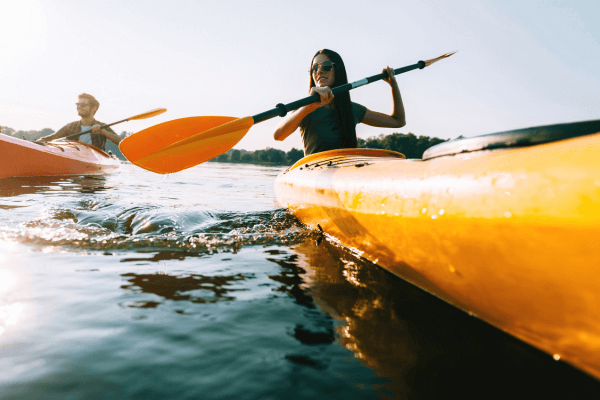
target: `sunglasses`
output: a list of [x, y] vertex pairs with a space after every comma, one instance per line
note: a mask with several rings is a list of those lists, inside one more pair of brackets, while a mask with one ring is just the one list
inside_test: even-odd
[[76, 106], [87, 107], [85, 106], [90, 106], [90, 104], [88, 103], [78, 103], [80, 102], [76, 103], [75, 102]]
[[320, 65], [324, 72], [330, 72], [332, 69], [334, 65], [335, 64], [331, 61], [326, 61], [322, 63], [317, 63], [312, 65], [311, 70], [308, 72], [312, 73], [316, 73]]

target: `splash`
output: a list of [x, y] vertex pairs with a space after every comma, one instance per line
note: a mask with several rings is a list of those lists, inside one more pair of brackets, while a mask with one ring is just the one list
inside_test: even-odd
[[289, 245], [315, 235], [298, 222], [290, 213], [282, 209], [262, 212], [240, 213], [185, 210], [177, 211], [153, 206], [137, 207], [122, 210], [115, 215], [111, 211], [111, 207], [93, 202], [87, 202], [78, 209], [56, 209], [49, 211], [44, 218], [26, 222], [17, 227], [8, 227], [0, 228], [0, 240], [32, 244], [45, 251], [107, 251], [112, 250], [175, 249], [205, 253], [226, 252], [235, 252], [245, 245], [271, 244]]

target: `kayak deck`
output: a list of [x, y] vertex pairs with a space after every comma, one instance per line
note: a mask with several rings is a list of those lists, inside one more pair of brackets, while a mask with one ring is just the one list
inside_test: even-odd
[[61, 141], [54, 141], [44, 145], [0, 134], [0, 152], [3, 161], [0, 167], [0, 178], [15, 177], [70, 175], [100, 175], [119, 168], [120, 162], [116, 159], [95, 147], [81, 142], [67, 140]]
[[275, 183], [277, 201], [294, 213], [301, 222], [314, 229], [320, 229], [360, 255], [423, 289], [517, 337], [600, 378], [600, 255], [597, 244], [600, 230], [600, 133], [588, 136], [523, 148], [481, 151], [423, 160], [404, 160], [385, 152], [378, 157], [373, 154], [361, 154], [362, 149], [321, 153], [307, 157], [280, 174]]

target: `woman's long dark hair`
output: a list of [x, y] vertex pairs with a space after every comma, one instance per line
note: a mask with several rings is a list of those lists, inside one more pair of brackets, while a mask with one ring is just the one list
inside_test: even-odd
[[[341, 123], [341, 129], [344, 148], [357, 148], [357, 138], [350, 96], [349, 92], [345, 92], [336, 95], [334, 99], [334, 108], [337, 112]], [[334, 64], [335, 76], [335, 80], [331, 89], [342, 85], [348, 83], [344, 62], [339, 54], [329, 49], [324, 49], [319, 51], [313, 56], [313, 60], [318, 54], [326, 54]], [[309, 91], [316, 86], [311, 71], [310, 76], [310, 82]], [[306, 120], [306, 118], [301, 121], [300, 126], [302, 127]], [[312, 67], [312, 59], [311, 61], [311, 69]]]

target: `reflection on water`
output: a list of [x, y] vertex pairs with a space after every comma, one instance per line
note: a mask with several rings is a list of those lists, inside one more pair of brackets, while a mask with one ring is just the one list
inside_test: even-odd
[[[6, 327], [13, 325], [16, 325], [23, 312], [24, 308], [23, 304], [19, 302], [4, 304], [8, 299], [16, 297], [10, 293], [16, 285], [18, 280], [17, 275], [10, 271], [2, 268], [2, 254], [0, 254], [0, 335], [4, 332]], [[0, 252], [2, 249], [1, 242], [0, 244]]]
[[197, 258], [203, 257], [205, 255], [199, 252], [183, 251], [159, 251], [155, 252], [145, 251], [139, 251], [138, 254], [150, 254], [152, 257], [127, 257], [122, 259], [121, 262], [147, 263], [148, 262], [158, 262], [172, 260], [183, 260], [190, 257]]
[[17, 282], [17, 277], [10, 271], [2, 269], [2, 264], [5, 262], [3, 253], [1, 254], [2, 249], [1, 242], [0, 243], [0, 295], [12, 288]]
[[[411, 381], [419, 359], [425, 365], [430, 349], [423, 343], [415, 320], [409, 315], [399, 315], [399, 311], [406, 309], [408, 301], [422, 313], [424, 300], [429, 296], [421, 291], [409, 286], [371, 263], [357, 258], [349, 252], [328, 241], [323, 241], [317, 247], [313, 242], [305, 241], [294, 246], [296, 263], [308, 271], [306, 278], [309, 287], [307, 291], [313, 297], [316, 304], [342, 323], [338, 325], [336, 333], [338, 343], [354, 353], [355, 357], [361, 360], [375, 370], [382, 377], [394, 378], [384, 386], [399, 398], [404, 398], [417, 389]], [[423, 388], [418, 388], [419, 393], [424, 394]]]
[[50, 176], [46, 177], [30, 177], [8, 178], [0, 179], [0, 197], [11, 197], [30, 194], [41, 193], [49, 193], [56, 194], [62, 191], [76, 192], [86, 194], [92, 194], [101, 192], [105, 190], [106, 178], [101, 176], [88, 177], [84, 176], [60, 177], [62, 176]]
[[[356, 258], [353, 254], [326, 240], [318, 245], [308, 240], [292, 246], [294, 253], [281, 260], [274, 261], [289, 271], [297, 271], [295, 278], [288, 277], [291, 287], [303, 292], [293, 295], [307, 305], [314, 304], [338, 321], [336, 332], [317, 337], [332, 344], [334, 335], [339, 344], [352, 351], [356, 357], [374, 369], [379, 376], [393, 379], [384, 386], [398, 398], [442, 398], [450, 388], [468, 396], [481, 394], [480, 390], [492, 390], [496, 394], [516, 395], [515, 388], [520, 387], [519, 396], [528, 394], [532, 396], [555, 395], [566, 389], [565, 394], [583, 398], [597, 390], [597, 383], [565, 364], [540, 364], [548, 356], [482, 322], [403, 281], [370, 262]], [[552, 379], [561, 380], [572, 379], [578, 383], [578, 388], [547, 386]]]
[[21, 303], [15, 303], [8, 305], [0, 306], [0, 334], [4, 333], [4, 329], [3, 325], [7, 327], [11, 325], [16, 325], [20, 316], [22, 313], [24, 308]]
[[10, 243], [0, 240], [0, 335], [2, 335], [8, 327], [16, 325], [23, 316], [24, 306], [16, 292], [19, 282], [19, 274], [15, 272], [12, 252], [14, 245]]
[[[231, 301], [236, 298], [231, 293], [247, 290], [232, 285], [253, 277], [252, 273], [240, 273], [228, 275], [214, 275], [214, 276], [191, 273], [169, 274], [163, 271], [151, 274], [124, 273], [120, 275], [127, 280], [128, 284], [122, 285], [121, 288], [128, 290], [132, 293], [148, 293], [156, 295], [163, 299], [174, 301], [187, 301], [200, 304], [209, 304], [224, 301]], [[169, 260], [183, 260], [189, 257], [199, 258], [204, 255], [200, 253], [181, 251], [160, 251], [155, 253], [150, 257], [130, 257], [122, 259], [121, 262], [143, 264], [150, 262], [160, 263]], [[140, 301], [121, 304], [129, 307], [154, 308], [163, 303], [154, 301]]]
[[[268, 250], [264, 252], [273, 256], [287, 255], [285, 257], [269, 257], [265, 259], [274, 263], [281, 267], [278, 275], [272, 274], [267, 276], [274, 281], [283, 284], [274, 290], [287, 294], [295, 300], [295, 303], [305, 308], [303, 312], [310, 326], [306, 326], [302, 324], [297, 324], [293, 330], [292, 336], [305, 345], [315, 345], [332, 344], [335, 340], [335, 332], [332, 318], [317, 309], [313, 298], [307, 290], [308, 288], [303, 277], [306, 273], [305, 269], [299, 266], [296, 255], [278, 250]], [[315, 362], [315, 366], [320, 366], [321, 364], [305, 356], [295, 355], [289, 355], [288, 360], [295, 362], [305, 363]]]
[[[269, 275], [269, 278], [283, 284], [277, 290], [288, 294], [295, 299], [296, 303], [301, 305], [310, 309], [314, 309], [314, 303], [313, 298], [306, 293], [304, 289], [306, 288], [305, 282], [302, 276], [305, 274], [305, 270], [298, 266], [295, 255], [283, 259], [279, 258], [267, 258], [267, 260], [278, 264], [281, 268], [281, 273], [278, 275]], [[278, 250], [270, 250], [266, 252], [271, 255], [278, 255], [287, 254], [289, 253]]]
[[[129, 283], [120, 287], [129, 290], [133, 293], [151, 293], [168, 300], [179, 301], [188, 301], [194, 303], [215, 303], [219, 301], [231, 301], [236, 298], [229, 293], [246, 290], [228, 287], [236, 282], [243, 281], [249, 277], [243, 274], [238, 274], [226, 276], [207, 276], [196, 274], [183, 275], [151, 274], [142, 274], [126, 273], [122, 275]], [[157, 307], [161, 303], [157, 302], [140, 302], [126, 304], [130, 307], [153, 308]], [[197, 294], [189, 294], [193, 292]]]

